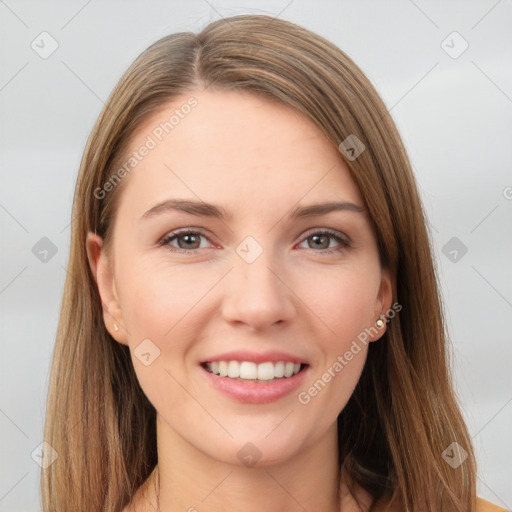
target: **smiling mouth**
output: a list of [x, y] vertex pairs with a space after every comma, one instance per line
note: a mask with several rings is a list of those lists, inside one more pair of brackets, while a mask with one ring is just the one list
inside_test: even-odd
[[305, 369], [309, 365], [284, 361], [272, 362], [264, 362], [259, 364], [249, 361], [241, 361], [231, 360], [229, 361], [221, 361], [205, 362], [200, 365], [208, 372], [218, 376], [240, 381], [247, 382], [266, 383], [278, 380], [291, 378]]

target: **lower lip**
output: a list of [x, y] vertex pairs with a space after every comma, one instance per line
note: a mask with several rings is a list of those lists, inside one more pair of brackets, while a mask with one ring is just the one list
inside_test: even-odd
[[286, 378], [278, 378], [268, 382], [247, 382], [227, 377], [221, 377], [208, 371], [202, 367], [200, 367], [202, 371], [206, 376], [214, 387], [229, 397], [241, 403], [256, 404], [270, 403], [278, 400], [290, 394], [300, 386], [309, 367], [307, 366], [294, 376]]

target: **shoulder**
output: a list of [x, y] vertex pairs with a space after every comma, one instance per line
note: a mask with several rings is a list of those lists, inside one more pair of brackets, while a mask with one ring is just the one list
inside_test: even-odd
[[476, 512], [507, 512], [506, 509], [500, 507], [492, 503], [481, 498], [477, 498], [477, 507]]
[[[477, 498], [476, 512], [511, 512], [506, 509], [496, 505], [488, 501], [481, 498]], [[398, 505], [391, 508], [386, 508], [385, 511], [395, 512], [399, 512], [404, 509]]]

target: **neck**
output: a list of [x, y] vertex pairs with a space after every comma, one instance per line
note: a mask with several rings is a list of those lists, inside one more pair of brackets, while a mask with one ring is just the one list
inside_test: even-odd
[[[225, 511], [228, 507], [240, 510], [273, 512], [315, 510], [326, 512], [340, 511], [340, 474], [337, 450], [337, 432], [335, 428], [329, 430], [325, 436], [287, 461], [262, 467], [248, 467], [241, 465], [232, 465], [215, 460], [200, 452], [176, 434], [161, 418], [157, 415], [157, 433], [159, 462], [150, 478], [154, 483], [147, 488], [154, 489], [154, 499], [147, 500], [156, 504], [155, 509], [161, 512], [198, 512], [206, 508], [209, 512]], [[344, 511], [353, 509], [343, 507]]]

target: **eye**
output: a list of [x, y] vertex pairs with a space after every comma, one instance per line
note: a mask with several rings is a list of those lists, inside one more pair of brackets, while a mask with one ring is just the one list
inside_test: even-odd
[[[172, 251], [179, 252], [187, 252], [192, 253], [196, 250], [205, 248], [207, 244], [211, 244], [206, 236], [201, 231], [185, 230], [177, 231], [170, 233], [160, 240], [158, 245], [165, 246]], [[202, 239], [207, 241], [206, 245], [202, 243]]]
[[[329, 254], [335, 252], [339, 252], [351, 246], [349, 239], [338, 232], [326, 229], [324, 229], [308, 233], [305, 239], [301, 243], [299, 247], [315, 249], [321, 249], [318, 251], [314, 250], [323, 254]], [[308, 247], [304, 247], [305, 242]], [[334, 241], [334, 244], [330, 243]]]

